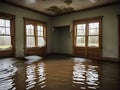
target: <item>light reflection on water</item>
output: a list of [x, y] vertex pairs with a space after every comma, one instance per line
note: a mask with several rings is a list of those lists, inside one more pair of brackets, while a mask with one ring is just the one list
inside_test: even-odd
[[45, 82], [46, 78], [45, 75], [46, 77], [45, 70], [44, 65], [45, 67], [44, 63], [41, 62], [41, 63], [36, 64], [38, 65], [34, 64], [28, 65], [26, 68], [27, 79], [26, 82], [27, 83], [26, 88], [27, 90], [37, 87], [41, 86], [39, 87], [41, 88], [45, 88], [46, 86], [46, 80]]
[[9, 60], [10, 59], [3, 59], [5, 60], [1, 60], [0, 63], [0, 90], [16, 90], [15, 83], [14, 81], [16, 80], [13, 78], [13, 75], [14, 77], [17, 70], [17, 68], [12, 65], [14, 62]]
[[[18, 85], [19, 87], [19, 81], [22, 77], [22, 81], [23, 85], [22, 84], [20, 88], [21, 88], [24, 90], [42, 90], [40, 89], [49, 90], [54, 90], [54, 87], [59, 87], [58, 90], [63, 90], [64, 87], [67, 87], [68, 89], [65, 88], [64, 90], [69, 90], [88, 89], [98, 89], [99, 87], [99, 81], [98, 66], [91, 63], [91, 61], [85, 59], [79, 58], [75, 58], [73, 59], [67, 60], [63, 60], [45, 61], [41, 61], [30, 63], [31, 64], [27, 63], [23, 64], [20, 66], [16, 68], [17, 67], [12, 66], [7, 69], [7, 70], [5, 69], [6, 74], [4, 74], [2, 73], [0, 77], [0, 90], [9, 90], [7, 89], [15, 90], [19, 90]], [[13, 73], [6, 76], [4, 75], [8, 74], [9, 73]], [[18, 76], [14, 78], [14, 75]], [[46, 71], [46, 69], [49, 70], [49, 71]], [[5, 76], [5, 77], [2, 78], [2, 76]], [[15, 72], [18, 72], [19, 72], [18, 74]], [[18, 71], [17, 70], [17, 68], [18, 68]], [[26, 74], [21, 74], [24, 73]], [[46, 73], [48, 72], [48, 74]], [[17, 82], [17, 86], [16, 84]], [[24, 86], [25, 84], [25, 88]], [[18, 77], [20, 78], [17, 78]], [[77, 89], [76, 88], [77, 86]]]
[[36, 66], [34, 65], [30, 65], [26, 67], [27, 80], [26, 81], [27, 83], [26, 88], [27, 90], [33, 88], [34, 87], [36, 83], [35, 78], [36, 80], [35, 70]]
[[37, 71], [38, 73], [38, 78], [39, 78], [38, 82], [41, 87], [41, 88], [45, 88], [46, 86], [46, 77], [45, 68], [45, 64], [44, 63], [40, 63], [39, 62]]
[[83, 60], [79, 58], [75, 59], [74, 59], [73, 74], [73, 81], [74, 85], [79, 85], [80, 89], [98, 89], [99, 87], [99, 77], [98, 70], [98, 66], [93, 65], [85, 64], [84, 60]]

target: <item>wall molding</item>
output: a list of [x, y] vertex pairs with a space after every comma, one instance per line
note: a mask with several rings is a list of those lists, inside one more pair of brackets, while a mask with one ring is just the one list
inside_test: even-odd
[[118, 58], [106, 57], [102, 57], [102, 60], [106, 61], [110, 61], [119, 62], [119, 59]]
[[60, 53], [52, 52], [50, 53], [48, 53], [47, 56], [52, 55], [61, 55], [73, 57], [73, 54]]
[[[94, 59], [96, 60], [107, 61], [120, 62], [118, 58], [107, 57], [103, 57], [100, 59]], [[47, 56], [52, 55], [61, 55], [73, 57], [77, 57], [79, 56], [75, 56], [72, 54], [60, 53], [50, 52], [52, 53], [48, 53]], [[89, 58], [88, 57], [88, 59], [89, 59]]]

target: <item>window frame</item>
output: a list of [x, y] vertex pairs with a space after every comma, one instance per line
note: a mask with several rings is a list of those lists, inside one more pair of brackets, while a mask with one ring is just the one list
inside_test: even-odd
[[[31, 49], [38, 48], [47, 47], [47, 37], [46, 39], [47, 35], [46, 37], [47, 33], [47, 26], [46, 22], [41, 21], [37, 20], [24, 17], [23, 20], [24, 18], [24, 48], [27, 49]], [[31, 23], [30, 24], [32, 23], [34, 26], [34, 33], [33, 37], [35, 38], [35, 47], [27, 47], [27, 44], [26, 39], [27, 41], [26, 35], [27, 37], [26, 32], [26, 27], [27, 23]], [[37, 33], [37, 27], [38, 25], [42, 25], [43, 27], [43, 37], [45, 41], [45, 45], [41, 47], [38, 46], [38, 41], [37, 36], [38, 38]]]
[[[98, 17], [88, 18], [78, 20], [74, 20], [73, 23], [73, 47], [84, 48], [101, 48], [102, 46], [102, 24], [101, 26], [102, 22], [102, 16]], [[85, 38], [85, 47], [82, 47], [76, 46], [76, 36], [77, 28], [75, 27], [79, 24], [85, 24], [86, 25], [85, 36], [84, 34]], [[89, 26], [87, 26], [91, 23], [96, 23], [94, 22], [99, 22], [99, 34], [97, 35], [91, 35], [87, 34], [89, 33]], [[99, 44], [98, 42], [98, 47], [89, 47], [88, 44], [88, 37], [90, 37], [91, 36], [98, 36], [98, 40]]]
[[[6, 34], [4, 34], [0, 35], [1, 36], [10, 36], [11, 40], [11, 44], [12, 48], [3, 50], [0, 50], [1, 51], [13, 50], [15, 47], [15, 42], [14, 44], [15, 38], [15, 16], [13, 15], [8, 14], [4, 13], [1, 13], [0, 11], [0, 19], [9, 20], [10, 22], [10, 35]], [[5, 27], [6, 29], [6, 26]]]
[[[5, 49], [4, 50], [0, 50], [0, 52], [1, 54], [0, 54], [0, 57], [14, 57], [15, 56], [15, 51], [17, 50], [15, 48], [16, 46], [15, 46], [15, 18], [16, 16], [15, 15], [9, 14], [8, 13], [0, 12], [0, 19], [4, 19], [4, 20], [10, 20], [10, 35], [9, 35], [11, 39], [11, 48]], [[7, 34], [6, 35], [3, 35], [3, 36], [8, 36]], [[5, 27], [6, 28], [6, 27]], [[2, 36], [2, 35], [1, 36]]]

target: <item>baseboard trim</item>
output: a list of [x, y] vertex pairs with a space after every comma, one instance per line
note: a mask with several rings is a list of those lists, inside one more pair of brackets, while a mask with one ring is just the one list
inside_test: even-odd
[[109, 61], [120, 62], [120, 60], [117, 58], [106, 57], [102, 57], [102, 60], [107, 61]]
[[54, 53], [48, 53], [47, 56], [52, 55], [63, 55], [72, 57], [73, 55], [72, 54], [60, 53], [56, 53], [52, 52]]
[[[105, 57], [103, 57], [99, 60], [108, 61], [120, 62], [120, 60], [117, 58]], [[57, 53], [51, 52], [53, 53], [48, 53], [47, 56], [52, 55], [63, 55], [73, 57], [77, 57], [72, 54], [61, 53]], [[98, 59], [97, 58], [97, 60], [98, 60]]]

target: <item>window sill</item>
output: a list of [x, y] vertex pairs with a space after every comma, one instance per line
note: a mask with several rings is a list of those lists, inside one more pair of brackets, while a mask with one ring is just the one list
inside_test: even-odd
[[14, 49], [0, 49], [0, 52], [12, 51]]
[[40, 47], [26, 47], [26, 49], [38, 49], [46, 47], [47, 46], [44, 46]]

